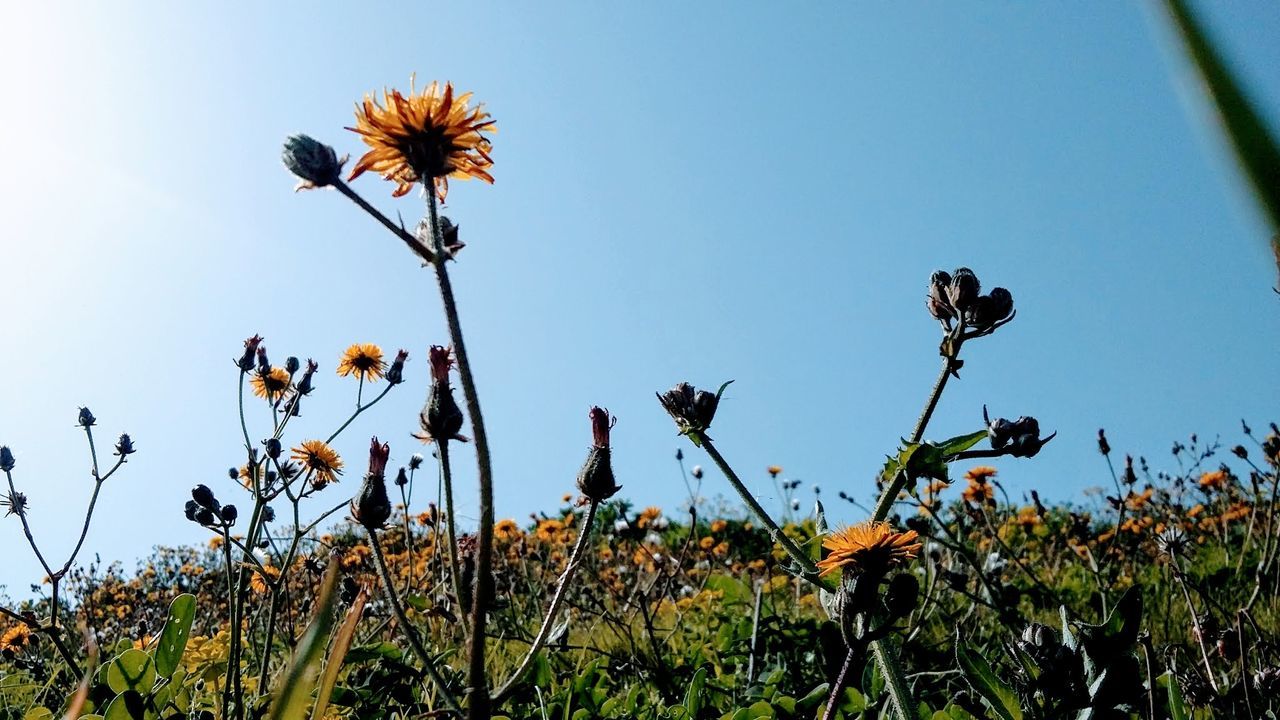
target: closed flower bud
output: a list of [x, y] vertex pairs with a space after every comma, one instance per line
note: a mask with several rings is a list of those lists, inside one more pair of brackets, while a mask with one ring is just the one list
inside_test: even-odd
[[136, 451], [130, 436], [126, 433], [121, 433], [115, 446], [115, 454], [122, 457], [132, 454]]
[[231, 480], [238, 481], [240, 476], [238, 468], [233, 467], [228, 469], [228, 475]]
[[1241, 445], [1236, 445], [1232, 450], [1233, 454], [1235, 454], [1238, 458], [1242, 459], [1247, 460], [1248, 456], [1248, 452], [1246, 448]]
[[205, 508], [214, 509], [218, 508], [219, 504], [210, 488], [202, 484], [198, 484], [191, 492], [193, 500], [201, 506]]
[[195, 517], [195, 521], [204, 526], [210, 526], [214, 524], [217, 519], [211, 509], [204, 507], [202, 507], [197, 510]]
[[0, 471], [9, 472], [15, 467], [16, 462], [13, 454], [11, 450], [8, 446], [0, 446]]
[[300, 366], [300, 362], [298, 358], [294, 356], [289, 356], [285, 362], [284, 368], [291, 376], [299, 370]]
[[452, 365], [449, 349], [439, 346], [432, 346], [429, 350], [428, 355], [432, 377], [432, 383], [427, 402], [419, 416], [421, 433], [414, 435], [425, 442], [455, 439], [464, 441], [467, 439], [459, 434], [465, 419], [453, 396], [452, 388], [449, 383], [449, 371]]
[[594, 502], [603, 502], [621, 489], [616, 483], [611, 464], [610, 431], [616, 421], [606, 410], [599, 407], [592, 407], [588, 414], [592, 427], [593, 445], [577, 477], [577, 487], [582, 494]]
[[385, 376], [388, 382], [392, 385], [396, 385], [403, 382], [403, 372], [405, 363], [408, 358], [408, 351], [400, 349], [386, 372]]
[[352, 515], [361, 525], [370, 530], [379, 529], [391, 516], [392, 510], [385, 483], [385, 468], [389, 455], [389, 444], [379, 444], [375, 436], [371, 444], [369, 471], [356, 498], [351, 503]]
[[988, 296], [991, 300], [993, 313], [996, 321], [1004, 320], [1012, 314], [1014, 307], [1014, 302], [1011, 294], [1006, 288], [996, 287], [991, 290]]
[[253, 368], [258, 347], [262, 340], [261, 336], [255, 334], [244, 342], [244, 351], [236, 364], [242, 372], [250, 372]]
[[306, 368], [301, 379], [296, 386], [296, 393], [300, 396], [306, 396], [313, 390], [312, 383], [313, 376], [318, 369], [318, 365], [315, 361], [308, 359]]
[[1106, 437], [1104, 429], [1098, 429], [1098, 445], [1100, 453], [1104, 455], [1109, 455], [1111, 449]]
[[274, 509], [270, 506], [264, 506], [262, 509], [262, 518], [263, 522], [269, 523], [274, 521], [276, 516]]
[[936, 319], [944, 322], [956, 317], [948, 296], [952, 278], [949, 273], [940, 270], [934, 272], [930, 279], [929, 288], [926, 305], [931, 315]]
[[94, 426], [96, 423], [96, 418], [86, 406], [79, 409], [78, 419], [78, 423], [81, 427], [88, 428]]
[[197, 514], [200, 509], [200, 505], [194, 500], [189, 500], [185, 502], [184, 514], [187, 519], [194, 522], [196, 519]]
[[678, 462], [680, 462], [683, 460], [684, 456], [682, 449], [678, 448], [676, 450], [675, 457]]
[[339, 159], [333, 148], [305, 134], [288, 136], [283, 146], [282, 159], [288, 170], [301, 180], [295, 190], [313, 189], [332, 185], [340, 180], [345, 157]]
[[408, 476], [404, 467], [400, 467], [394, 482], [397, 486], [402, 487], [407, 485], [409, 481]]
[[707, 428], [711, 424], [718, 406], [719, 399], [718, 395], [713, 394], [705, 390], [701, 390], [696, 393], [694, 400], [694, 409], [696, 413], [697, 420], [702, 428]]
[[975, 274], [969, 268], [958, 268], [951, 279], [947, 294], [950, 305], [957, 311], [963, 313], [978, 298], [980, 291], [980, 283]]
[[273, 437], [263, 441], [264, 449], [266, 456], [271, 459], [274, 460], [279, 458], [283, 450], [281, 441], [277, 438]]
[[256, 354], [257, 364], [257, 370], [260, 375], [264, 377], [268, 376], [272, 370], [265, 347], [258, 346]]
[[229, 504], [222, 507], [220, 513], [221, 517], [225, 524], [229, 525], [233, 525], [236, 521], [238, 517], [238, 511], [235, 505]]

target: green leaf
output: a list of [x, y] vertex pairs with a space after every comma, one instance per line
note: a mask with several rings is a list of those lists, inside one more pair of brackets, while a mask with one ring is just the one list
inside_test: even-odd
[[704, 690], [707, 676], [707, 671], [705, 667], [701, 667], [695, 673], [688, 687], [684, 703], [684, 707], [690, 718], [696, 718], [701, 710]]
[[712, 575], [706, 579], [705, 588], [709, 590], [723, 592], [723, 603], [733, 603], [750, 604], [753, 600], [753, 593], [747, 584], [729, 575]]
[[145, 704], [141, 695], [134, 691], [127, 691], [118, 695], [108, 706], [103, 715], [104, 720], [145, 720], [146, 716], [144, 709]]
[[[1247, 96], [1241, 84], [1185, 0], [1165, 0], [1165, 6], [1183, 41], [1183, 48], [1198, 71], [1208, 98], [1213, 104], [1222, 133], [1230, 144], [1239, 165], [1268, 220], [1274, 233], [1280, 233], [1280, 144], [1267, 126], [1262, 116]], [[1280, 248], [1274, 245], [1280, 241], [1279, 237], [1272, 240], [1280, 264]]]
[[1158, 680], [1166, 685], [1168, 710], [1170, 714], [1170, 720], [1188, 720], [1187, 710], [1181, 694], [1181, 690], [1176, 678], [1172, 672], [1165, 672]]
[[53, 713], [50, 709], [40, 706], [36, 706], [28, 710], [23, 716], [23, 720], [50, 720], [54, 717]]
[[972, 686], [1001, 720], [1022, 720], [1023, 714], [1016, 694], [1011, 687], [998, 678], [985, 658], [969, 652], [962, 641], [957, 638], [956, 647], [956, 655], [961, 669]]
[[977, 444], [988, 437], [988, 433], [986, 429], [975, 431], [975, 432], [951, 438], [938, 445], [939, 451], [945, 456], [951, 456], [970, 449]]
[[302, 637], [295, 650], [289, 666], [281, 680], [270, 710], [270, 720], [302, 720], [311, 704], [311, 696], [315, 686], [320, 664], [334, 619], [335, 589], [339, 565], [331, 563], [325, 575], [320, 592], [315, 616]]
[[177, 596], [170, 604], [168, 616], [160, 636], [155, 656], [156, 671], [160, 677], [170, 678], [179, 666], [186, 646], [196, 609], [196, 597], [191, 594], [185, 593]]
[[130, 648], [114, 658], [107, 665], [107, 683], [111, 690], [118, 695], [130, 690], [146, 695], [155, 684], [157, 676], [156, 666], [151, 656], [143, 651]]

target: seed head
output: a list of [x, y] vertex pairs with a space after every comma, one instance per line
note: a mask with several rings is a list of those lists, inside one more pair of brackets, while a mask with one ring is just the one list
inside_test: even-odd
[[136, 451], [131, 438], [128, 433], [121, 433], [115, 446], [115, 455], [122, 457], [132, 454]]

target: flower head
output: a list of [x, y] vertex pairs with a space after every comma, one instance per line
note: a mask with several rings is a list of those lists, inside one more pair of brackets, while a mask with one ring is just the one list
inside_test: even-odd
[[369, 169], [380, 174], [386, 179], [397, 183], [396, 197], [406, 195], [417, 182], [430, 182], [441, 201], [447, 194], [449, 177], [464, 179], [477, 178], [492, 183], [494, 177], [487, 171], [492, 165], [490, 140], [483, 133], [496, 131], [495, 123], [482, 105], [470, 106], [471, 92], [455, 96], [451, 82], [442, 87], [434, 81], [419, 94], [411, 82], [410, 92], [407, 96], [396, 90], [384, 90], [381, 104], [371, 95], [367, 95], [356, 109], [356, 126], [346, 128], [359, 134], [371, 149], [357, 161], [349, 178], [354, 179]]
[[916, 557], [922, 546], [915, 531], [896, 532], [887, 523], [870, 521], [844, 528], [826, 537], [823, 542], [823, 547], [831, 551], [827, 557], [817, 563], [823, 577], [839, 569], [858, 573], [869, 572], [882, 573], [895, 566], [901, 565]]
[[0, 652], [9, 651], [16, 651], [26, 646], [30, 642], [31, 630], [25, 623], [18, 623], [5, 631], [0, 637]]
[[337, 374], [345, 377], [354, 374], [357, 379], [368, 382], [375, 381], [383, 376], [387, 366], [383, 359], [383, 354], [381, 349], [378, 345], [370, 343], [356, 343], [347, 348], [337, 366]]
[[331, 482], [337, 482], [337, 476], [342, 473], [343, 462], [337, 452], [325, 442], [320, 440], [309, 440], [292, 449], [292, 458], [301, 464], [302, 468], [312, 475], [312, 483], [318, 489]]
[[1199, 480], [1199, 486], [1205, 490], [1218, 490], [1223, 488], [1229, 480], [1229, 476], [1227, 472], [1221, 469], [1207, 472], [1202, 474]]
[[254, 395], [272, 402], [281, 397], [290, 386], [290, 375], [283, 367], [271, 367], [267, 373], [255, 372], [252, 376], [250, 382]]

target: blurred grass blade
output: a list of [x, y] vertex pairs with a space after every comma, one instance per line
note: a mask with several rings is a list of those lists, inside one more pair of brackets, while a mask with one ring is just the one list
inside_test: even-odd
[[1266, 216], [1273, 234], [1271, 244], [1280, 270], [1280, 144], [1246, 94], [1241, 84], [1185, 0], [1163, 0], [1163, 4], [1176, 27], [1186, 53], [1197, 70], [1205, 91], [1212, 103], [1222, 131], [1232, 148], [1237, 160]]
[[63, 716], [64, 720], [75, 720], [80, 717], [87, 702], [90, 689], [97, 671], [98, 655], [99, 650], [93, 634], [83, 623], [80, 628], [86, 642], [87, 658], [83, 676], [68, 704]]
[[345, 618], [336, 635], [322, 677], [317, 694], [315, 705], [311, 715], [312, 720], [322, 720], [326, 710], [345, 657], [351, 645], [357, 625], [362, 616], [366, 601], [366, 593], [362, 587], [347, 613]]
[[315, 616], [297, 646], [290, 664], [285, 674], [281, 679], [270, 712], [270, 720], [302, 720], [311, 701], [312, 692], [315, 687], [318, 666], [323, 657], [324, 648], [333, 622], [333, 614], [336, 597], [335, 589], [339, 567], [336, 562], [331, 562], [323, 578]]

